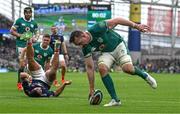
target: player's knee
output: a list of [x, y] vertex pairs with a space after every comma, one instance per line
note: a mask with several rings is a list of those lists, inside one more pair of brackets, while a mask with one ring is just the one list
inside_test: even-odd
[[23, 72], [21, 72], [20, 75], [21, 79], [23, 79], [27, 78], [27, 73]]
[[99, 71], [101, 75], [102, 76], [106, 75], [108, 72], [108, 67], [107, 66], [103, 64], [100, 64], [98, 65]]
[[126, 64], [122, 66], [123, 73], [124, 72], [129, 74], [133, 74], [134, 72], [134, 66], [131, 64]]

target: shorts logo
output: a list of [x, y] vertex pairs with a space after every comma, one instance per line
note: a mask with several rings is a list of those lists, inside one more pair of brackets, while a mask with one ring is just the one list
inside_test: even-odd
[[125, 50], [121, 50], [121, 54], [125, 54]]

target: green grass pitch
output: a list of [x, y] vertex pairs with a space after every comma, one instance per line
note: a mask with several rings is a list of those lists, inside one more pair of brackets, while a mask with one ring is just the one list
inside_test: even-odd
[[[0, 73], [0, 113], [49, 113], [99, 113], [97, 114], [104, 113], [180, 113], [180, 74], [152, 74], [156, 79], [158, 83], [158, 88], [155, 90], [151, 89], [148, 84], [140, 78], [136, 76], [132, 76], [122, 73], [111, 73], [115, 85], [116, 91], [122, 102], [122, 106], [112, 107], [103, 107], [103, 103], [104, 104], [110, 101], [110, 98], [101, 81], [99, 74], [96, 74], [96, 88], [101, 89], [104, 95], [103, 100], [100, 105], [94, 106], [89, 105], [87, 98], [88, 98], [88, 83], [86, 73], [67, 73], [66, 78], [73, 81], [72, 85], [68, 86], [65, 90], [59, 97], [55, 98], [30, 98], [24, 95], [24, 93], [17, 91], [16, 86], [17, 74], [14, 72], [10, 73]], [[55, 90], [55, 86], [50, 89]], [[57, 77], [60, 79], [60, 76]]]

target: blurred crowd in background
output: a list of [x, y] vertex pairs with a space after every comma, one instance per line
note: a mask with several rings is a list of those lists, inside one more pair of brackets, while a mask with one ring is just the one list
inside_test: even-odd
[[[0, 68], [6, 68], [11, 71], [17, 71], [18, 67], [18, 63], [15, 46], [15, 39], [11, 38], [6, 38], [8, 37], [1, 36], [0, 39]], [[153, 60], [147, 59], [136, 65], [140, 67], [140, 68], [149, 72], [160, 73], [180, 73], [180, 61], [177, 59], [172, 60], [164, 59], [157, 59]], [[84, 62], [83, 55], [80, 49], [72, 45], [67, 42], [67, 48], [69, 53], [68, 53], [70, 58], [67, 65], [68, 67], [68, 72], [83, 72], [85, 71], [85, 67]], [[112, 71], [117, 71], [122, 70], [117, 67], [115, 65], [113, 70], [112, 68]], [[96, 61], [93, 62], [97, 62], [98, 54], [95, 54], [93, 57]], [[97, 70], [97, 66], [95, 66], [96, 71]]]
[[[6, 36], [0, 35], [0, 69], [6, 68], [7, 69], [10, 71], [17, 71], [18, 67], [18, 61], [16, 53], [15, 42], [15, 38], [10, 35]], [[140, 67], [140, 68], [149, 72], [160, 73], [180, 73], [180, 61], [177, 59], [170, 60], [170, 59], [147, 59], [143, 61], [142, 61], [136, 65]], [[68, 43], [68, 40], [66, 43], [69, 54], [69, 58], [70, 58], [67, 64], [68, 68], [68, 72], [83, 72], [85, 71], [85, 67], [84, 62], [83, 55], [80, 49]], [[13, 22], [6, 18], [1, 15], [0, 16], [0, 28], [9, 28], [12, 26]], [[118, 67], [114, 66], [114, 70], [113, 68], [112, 71], [117, 71], [122, 70]], [[96, 60], [93, 62], [97, 62], [98, 54], [96, 54], [92, 57]], [[95, 67], [95, 69], [98, 70], [97, 67], [96, 65]]]

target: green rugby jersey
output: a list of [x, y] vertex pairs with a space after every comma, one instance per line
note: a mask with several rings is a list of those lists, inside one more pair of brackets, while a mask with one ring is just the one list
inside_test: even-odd
[[[31, 31], [34, 35], [37, 31], [38, 27], [37, 23], [33, 20], [30, 20], [28, 21], [23, 18], [18, 18], [13, 25], [13, 27], [15, 27], [18, 33], [22, 34], [28, 31]], [[17, 37], [16, 40], [16, 46], [19, 47], [25, 47], [26, 45], [26, 41], [22, 40], [21, 41], [19, 37]]]
[[82, 50], [85, 57], [86, 57], [90, 56], [92, 52], [96, 51], [107, 52], [112, 52], [117, 46], [119, 44], [122, 42], [124, 42], [123, 38], [117, 33], [111, 29], [110, 30], [107, 26], [107, 22], [106, 21], [102, 21], [102, 22], [97, 23], [92, 26], [92, 27], [88, 29], [88, 33], [89, 32], [91, 36], [91, 40], [90, 43], [85, 46], [84, 46]]
[[37, 62], [43, 67], [41, 68], [44, 68], [45, 62], [45, 61], [50, 60], [53, 54], [53, 51], [51, 47], [49, 45], [47, 49], [43, 49], [41, 46], [41, 43], [36, 43], [33, 45], [34, 51], [34, 58], [36, 61]]

